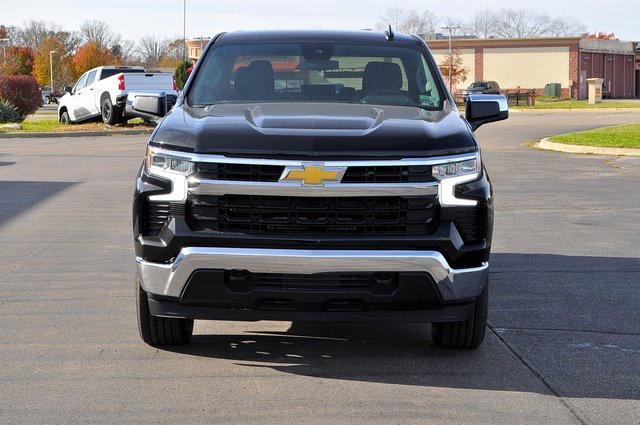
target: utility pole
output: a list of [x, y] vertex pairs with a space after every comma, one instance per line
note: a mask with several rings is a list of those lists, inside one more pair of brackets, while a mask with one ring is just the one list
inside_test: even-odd
[[186, 61], [187, 52], [186, 35], [186, 0], [183, 0], [183, 50], [183, 61]]
[[453, 60], [452, 39], [453, 31], [456, 30], [460, 29], [460, 26], [454, 26], [448, 25], [450, 26], [445, 26], [441, 28], [444, 30], [448, 30], [449, 32], [449, 73], [448, 77], [449, 81], [449, 90], [451, 93], [452, 89], [452, 82], [453, 64]]
[[50, 80], [51, 90], [52, 94], [54, 92], [53, 81], [53, 65], [52, 58], [54, 53], [56, 53], [56, 51], [50, 51]]

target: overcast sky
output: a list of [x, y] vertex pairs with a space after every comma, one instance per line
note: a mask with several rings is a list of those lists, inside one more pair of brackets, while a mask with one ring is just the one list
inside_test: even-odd
[[[478, 0], [474, 1], [450, 0], [431, 1], [419, 0], [404, 0], [400, 2], [380, 0], [238, 0], [231, 1], [215, 0], [187, 0], [187, 37], [209, 36], [223, 30], [289, 28], [359, 29], [372, 27], [380, 14], [390, 6], [395, 5], [405, 8], [430, 9], [438, 15], [464, 19], [480, 9], [509, 6], [515, 8], [531, 8], [554, 15], [573, 18], [587, 26], [588, 30], [613, 32], [623, 40], [640, 40], [640, 10], [636, 0], [610, 0], [606, 1], [578, 0], [518, 0]], [[77, 29], [83, 20], [98, 19], [107, 22], [125, 38], [135, 40], [146, 34], [154, 34], [170, 37], [182, 35], [182, 0], [66, 0], [62, 1], [44, 0], [3, 0], [0, 24], [19, 25], [30, 19], [55, 21], [67, 29]]]

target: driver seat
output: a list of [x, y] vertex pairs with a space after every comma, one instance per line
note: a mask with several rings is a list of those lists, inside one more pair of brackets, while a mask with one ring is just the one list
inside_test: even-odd
[[363, 79], [363, 94], [365, 97], [375, 95], [405, 95], [402, 91], [403, 81], [402, 71], [399, 64], [387, 62], [369, 62], [365, 67]]
[[272, 100], [275, 96], [275, 80], [273, 67], [271, 62], [263, 60], [257, 60], [252, 62], [249, 66], [238, 69], [236, 74], [234, 86], [239, 99], [244, 100], [258, 100], [256, 101]]

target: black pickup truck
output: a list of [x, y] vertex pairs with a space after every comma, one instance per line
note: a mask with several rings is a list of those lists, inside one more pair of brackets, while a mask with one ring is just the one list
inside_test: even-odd
[[[493, 225], [492, 188], [473, 131], [481, 125], [508, 118], [507, 102], [502, 96], [471, 95], [466, 105], [466, 117], [461, 116], [425, 43], [418, 37], [385, 32], [276, 31], [223, 33], [208, 44], [176, 104], [163, 118], [149, 140], [146, 158], [138, 173], [133, 206], [133, 225], [138, 276], [138, 321], [141, 339], [154, 346], [185, 344], [192, 336], [194, 319], [216, 320], [353, 321], [431, 323], [434, 342], [443, 347], [466, 349], [477, 348], [484, 339], [487, 316], [489, 259]], [[167, 108], [158, 98], [140, 96], [129, 107], [150, 115], [163, 116]]]

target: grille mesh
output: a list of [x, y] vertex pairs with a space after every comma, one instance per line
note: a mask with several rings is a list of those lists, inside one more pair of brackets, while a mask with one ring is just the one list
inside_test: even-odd
[[187, 210], [187, 220], [192, 229], [234, 233], [328, 236], [387, 235], [426, 235], [432, 233], [437, 225], [438, 210], [435, 197], [377, 197], [321, 198], [231, 195], [222, 196], [203, 196], [191, 197]]
[[431, 166], [368, 166], [366, 167], [349, 167], [342, 181], [344, 183], [411, 183], [433, 181]]
[[209, 163], [198, 163], [198, 177], [216, 180], [268, 182], [277, 182], [284, 171], [284, 166], [241, 164]]
[[[342, 180], [343, 183], [408, 183], [433, 181], [431, 166], [357, 166], [348, 168]], [[285, 166], [269, 165], [241, 164], [211, 163], [198, 163], [197, 168], [198, 177], [215, 180], [234, 181], [277, 182], [284, 171]]]

